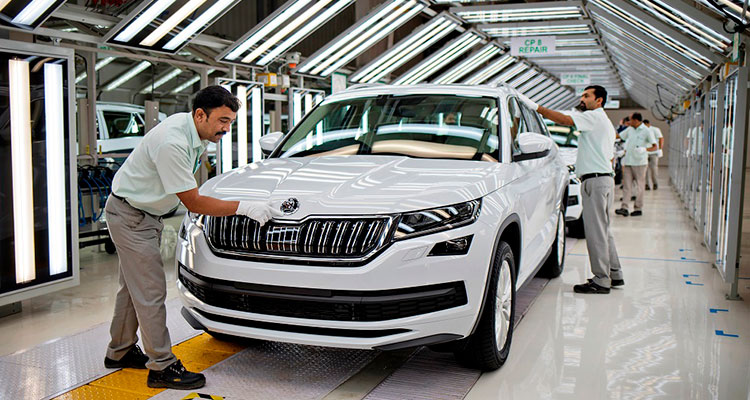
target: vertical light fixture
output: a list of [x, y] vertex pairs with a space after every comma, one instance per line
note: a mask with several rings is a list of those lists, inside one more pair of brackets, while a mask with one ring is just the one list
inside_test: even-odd
[[262, 157], [262, 153], [259, 141], [263, 132], [263, 122], [262, 99], [262, 88], [259, 86], [254, 86], [251, 90], [250, 100], [251, 102], [251, 129], [252, 151], [252, 162], [260, 161]]
[[21, 60], [9, 60], [11, 145], [11, 156], [14, 222], [15, 260], [16, 283], [24, 283], [35, 279], [34, 228], [33, 181], [31, 138], [30, 93], [29, 63]]
[[313, 107], [313, 97], [311, 93], [307, 93], [304, 97], [304, 104], [305, 108], [304, 109], [304, 113], [305, 115], [310, 112], [310, 111]]
[[302, 94], [298, 91], [293, 92], [293, 105], [292, 103], [293, 110], [292, 117], [293, 115], [292, 125], [290, 128], [295, 126], [302, 118]]
[[13, 24], [14, 23], [25, 25], [31, 25], [46, 11], [54, 4], [56, 0], [33, 0], [17, 15], [12, 20]]
[[49, 245], [49, 270], [51, 276], [67, 271], [67, 241], [66, 212], [65, 161], [64, 124], [63, 69], [62, 65], [45, 63], [44, 67], [45, 119], [46, 144], [47, 180], [47, 208]]
[[[232, 131], [231, 124], [228, 130], [221, 140], [221, 174], [232, 170], [233, 149], [232, 142]], [[222, 85], [225, 89], [231, 93], [231, 88], [227, 85]]]
[[238, 85], [237, 88], [236, 95], [240, 100], [240, 106], [237, 113], [237, 131], [238, 153], [238, 167], [245, 166], [248, 162], [248, 158], [247, 117], [247, 113], [248, 109], [247, 104], [247, 87], [243, 85]]

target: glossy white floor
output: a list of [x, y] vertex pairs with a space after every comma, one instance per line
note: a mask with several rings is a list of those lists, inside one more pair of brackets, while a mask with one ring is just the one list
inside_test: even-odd
[[[571, 251], [562, 277], [551, 281], [533, 305], [515, 332], [509, 360], [501, 370], [483, 375], [466, 398], [472, 400], [499, 399], [748, 399], [750, 371], [750, 280], [740, 280], [743, 301], [727, 301], [724, 297], [728, 287], [710, 263], [713, 258], [700, 243], [702, 237], [694, 228], [674, 191], [665, 183], [656, 191], [647, 191], [643, 217], [614, 217], [614, 233], [624, 272], [625, 286], [606, 295], [583, 295], [572, 292], [572, 286], [585, 281], [590, 275], [585, 241], [579, 241]], [[741, 271], [740, 277], [749, 277], [748, 271]], [[717, 331], [739, 337], [722, 336]]]
[[[572, 285], [584, 281], [589, 275], [585, 241], [578, 241], [570, 251], [563, 276], [549, 283], [516, 330], [509, 360], [498, 372], [483, 374], [466, 399], [747, 399], [750, 377], [750, 307], [747, 301], [725, 301], [727, 288], [709, 262], [712, 258], [700, 244], [700, 238], [671, 188], [664, 182], [659, 190], [646, 192], [645, 216], [614, 219], [614, 230], [624, 270], [626, 286], [607, 295], [581, 295], [572, 293]], [[91, 249], [81, 251], [82, 282], [79, 287], [23, 302], [23, 313], [0, 319], [0, 356], [56, 338], [85, 330], [110, 318], [117, 284], [116, 257]], [[741, 295], [750, 300], [750, 280], [741, 280]], [[167, 258], [165, 263], [169, 281], [173, 282], [173, 259]], [[364, 390], [360, 396], [352, 392], [347, 398], [360, 398], [368, 394]], [[168, 222], [175, 226], [181, 218], [175, 218]], [[741, 277], [750, 277], [750, 271], [742, 271]], [[169, 296], [174, 297], [174, 287], [171, 282]], [[719, 336], [718, 331], [739, 337]], [[711, 309], [729, 310], [711, 313]]]

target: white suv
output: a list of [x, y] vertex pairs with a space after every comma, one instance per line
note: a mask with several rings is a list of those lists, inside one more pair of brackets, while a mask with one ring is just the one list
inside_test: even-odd
[[201, 187], [200, 193], [230, 200], [272, 200], [286, 215], [262, 226], [242, 216], [216, 217], [187, 214], [180, 231], [176, 259], [184, 317], [195, 327], [212, 333], [313, 345], [384, 350], [438, 344], [453, 351], [461, 362], [486, 370], [497, 369], [507, 358], [512, 336], [517, 290], [540, 271], [553, 278], [562, 272], [565, 250], [565, 209], [569, 174], [540, 116], [517, 102], [514, 89], [502, 87], [420, 85], [359, 87], [329, 97], [282, 139], [280, 133], [265, 136], [263, 148], [274, 149], [270, 158], [213, 178]]

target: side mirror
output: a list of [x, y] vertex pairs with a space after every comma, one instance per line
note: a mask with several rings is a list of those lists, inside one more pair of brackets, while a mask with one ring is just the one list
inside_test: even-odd
[[269, 156], [273, 151], [276, 147], [284, 135], [282, 132], [273, 132], [263, 136], [259, 140], [259, 141], [262, 152], [265, 156]]
[[550, 138], [541, 134], [530, 132], [526, 132], [519, 134], [518, 139], [521, 154], [514, 156], [514, 161], [521, 161], [545, 157], [548, 155], [554, 146], [554, 141]]

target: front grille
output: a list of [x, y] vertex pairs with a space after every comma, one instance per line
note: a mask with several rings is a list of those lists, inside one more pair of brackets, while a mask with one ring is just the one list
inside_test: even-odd
[[221, 308], [252, 313], [298, 318], [343, 321], [381, 321], [409, 317], [447, 309], [467, 304], [467, 296], [463, 281], [409, 288], [375, 291], [328, 290], [283, 287], [247, 284], [202, 277], [180, 266], [179, 280], [188, 291], [205, 304]]
[[211, 246], [218, 251], [246, 254], [267, 254], [314, 257], [359, 258], [369, 254], [384, 243], [384, 237], [390, 227], [390, 218], [326, 219], [309, 219], [299, 223], [282, 223], [270, 222], [261, 227], [257, 222], [244, 216], [235, 215], [223, 217], [206, 217], [204, 231]]

